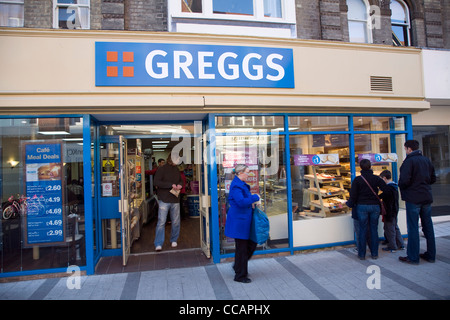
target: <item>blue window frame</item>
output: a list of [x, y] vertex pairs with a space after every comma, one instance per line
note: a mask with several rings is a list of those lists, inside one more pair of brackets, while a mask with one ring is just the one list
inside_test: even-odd
[[[286, 146], [282, 161], [288, 164], [291, 158], [290, 149], [290, 139], [297, 136], [316, 135], [326, 135], [331, 133], [334, 135], [348, 135], [350, 159], [356, 159], [357, 151], [355, 144], [355, 136], [362, 135], [371, 135], [378, 134], [387, 135], [392, 142], [398, 136], [403, 135], [405, 139], [412, 139], [412, 123], [411, 116], [407, 114], [342, 114], [338, 113], [332, 114], [222, 114], [210, 114], [210, 131], [216, 138], [229, 135], [223, 128], [216, 128], [216, 120], [219, 117], [266, 117], [268, 116], [284, 118], [284, 128], [277, 128], [277, 133], [283, 137], [285, 146]], [[338, 245], [343, 243], [326, 243], [302, 247], [294, 246], [293, 239], [293, 214], [292, 210], [291, 169], [289, 165], [286, 166], [287, 190], [287, 201], [288, 231], [289, 243], [288, 247], [273, 249], [256, 251], [255, 254], [259, 254], [283, 252], [293, 252], [297, 250], [301, 250]], [[335, 130], [330, 130], [325, 126], [318, 126], [317, 130], [311, 131], [300, 131], [293, 130], [290, 126], [289, 119], [292, 117], [299, 117], [303, 120], [307, 118], [316, 117], [342, 117], [347, 119], [347, 125]], [[220, 197], [216, 188], [212, 188], [211, 193], [212, 205], [212, 253], [215, 263], [220, 262], [220, 259], [233, 256], [233, 253], [223, 253], [221, 249], [221, 242], [219, 230], [220, 226], [219, 218], [220, 216], [218, 204], [213, 202]], [[219, 184], [217, 158], [210, 165], [210, 185], [215, 186]], [[234, 127], [232, 135], [243, 136], [254, 136], [261, 135], [261, 132], [255, 131], [241, 130], [239, 133], [239, 128]], [[351, 181], [355, 177], [357, 168], [354, 161], [350, 161]], [[375, 127], [367, 124], [380, 119], [384, 119], [389, 121], [379, 121]], [[390, 152], [396, 152], [396, 144], [392, 143]], [[398, 178], [394, 169], [394, 181]], [[272, 135], [268, 131], [265, 135]], [[217, 150], [212, 150], [214, 155]]]

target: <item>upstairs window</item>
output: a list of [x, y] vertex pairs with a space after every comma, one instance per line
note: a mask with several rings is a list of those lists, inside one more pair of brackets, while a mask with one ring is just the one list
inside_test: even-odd
[[393, 46], [410, 46], [410, 27], [409, 10], [407, 6], [404, 1], [398, 0], [392, 0], [390, 4], [391, 11], [392, 13], [391, 17], [391, 21], [393, 41]]
[[368, 3], [364, 0], [347, 0], [348, 12], [349, 41], [359, 43], [371, 43], [372, 41], [371, 32], [369, 32], [370, 28], [370, 20], [368, 7]]
[[168, 0], [168, 32], [202, 33], [211, 34], [254, 36], [286, 38], [297, 38], [296, 23], [296, 9], [295, 0]]
[[170, 10], [173, 15], [177, 16], [178, 12], [195, 14], [193, 15], [211, 19], [240, 19], [255, 20], [263, 21], [269, 19], [281, 19], [286, 20], [291, 18], [291, 15], [286, 8], [295, 8], [295, 0], [208, 0], [169, 0]]
[[61, 29], [90, 29], [90, 0], [54, 0], [54, 16], [53, 27]]
[[24, 23], [24, 0], [0, 0], [0, 27], [23, 27]]

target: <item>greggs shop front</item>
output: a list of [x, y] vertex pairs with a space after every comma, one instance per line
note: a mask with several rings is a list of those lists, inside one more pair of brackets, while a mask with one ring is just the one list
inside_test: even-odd
[[[232, 179], [232, 167], [241, 162], [250, 167], [249, 183], [253, 192], [261, 195], [263, 208], [271, 222], [270, 239], [256, 250], [258, 254], [289, 252], [354, 243], [353, 220], [345, 203], [352, 180], [359, 172], [358, 162], [365, 157], [372, 160], [374, 172], [390, 169], [397, 181], [399, 168], [404, 157], [403, 142], [412, 136], [411, 115], [430, 108], [424, 98], [420, 49], [343, 43], [222, 36], [203, 36], [190, 34], [2, 29], [0, 33], [2, 48], [0, 55], [0, 103], [1, 157], [0, 186], [2, 213], [0, 236], [0, 277], [65, 272], [69, 266], [75, 266], [89, 274], [94, 274], [97, 263], [104, 257], [120, 256], [124, 266], [134, 254], [156, 254], [153, 243], [158, 204], [152, 177], [160, 162], [171, 154], [185, 179], [185, 187], [180, 197], [182, 222], [177, 252], [200, 250], [215, 263], [234, 255], [234, 241], [223, 234], [226, 219], [228, 189]], [[400, 229], [406, 234], [405, 212], [400, 211]], [[162, 251], [174, 249], [164, 245]]]

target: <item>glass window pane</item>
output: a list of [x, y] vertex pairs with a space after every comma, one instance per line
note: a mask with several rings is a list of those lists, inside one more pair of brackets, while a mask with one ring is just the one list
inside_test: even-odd
[[202, 0], [181, 0], [182, 8], [182, 12], [201, 13], [202, 11]]
[[302, 131], [348, 131], [348, 117], [338, 116], [328, 116], [330, 117], [322, 116], [299, 116], [294, 117], [289, 117], [289, 132]]
[[351, 20], [366, 20], [367, 18], [367, 9], [365, 4], [363, 0], [347, 0], [348, 12], [348, 19]]
[[246, 116], [222, 116], [216, 117], [216, 132], [223, 132], [227, 133], [236, 132], [255, 132], [259, 130], [268, 131], [284, 131], [284, 116]]
[[250, 185], [251, 192], [259, 194], [261, 198], [261, 206], [268, 216], [270, 223], [270, 239], [266, 244], [258, 249], [273, 249], [288, 246], [288, 222], [287, 215], [286, 172], [284, 136], [273, 134], [274, 135], [246, 136], [217, 136], [216, 141], [216, 147], [218, 166], [219, 212], [221, 253], [234, 252], [234, 239], [227, 238], [224, 233], [229, 205], [227, 200], [230, 186], [234, 177], [232, 171], [236, 164], [246, 164], [250, 170], [250, 175], [246, 182]]
[[253, 0], [213, 0], [213, 12], [219, 14], [234, 14], [249, 15], [253, 15]]
[[264, 16], [267, 17], [278, 18], [282, 18], [282, 9], [281, 0], [264, 0]]
[[349, 21], [349, 40], [350, 42], [359, 43], [366, 43], [368, 42], [367, 35], [367, 23], [365, 22], [353, 21]]
[[409, 19], [407, 18], [407, 14], [405, 8], [399, 1], [393, 0], [390, 5], [391, 11], [392, 12], [391, 17], [391, 21], [394, 23], [407, 23]]
[[357, 131], [400, 131], [405, 130], [405, 121], [404, 117], [366, 117], [360, 116], [362, 117], [353, 117], [354, 126], [354, 130]]
[[24, 5], [22, 4], [0, 4], [0, 26], [5, 27], [23, 27], [24, 19]]
[[85, 249], [83, 161], [82, 118], [40, 118], [36, 119], [0, 119], [2, 167], [0, 174], [2, 209], [3, 216], [0, 220], [1, 238], [0, 255], [1, 271], [6, 272], [65, 267], [69, 265], [85, 265]]
[[[345, 204], [350, 187], [351, 179], [350, 170], [349, 135], [338, 135], [329, 134], [325, 135], [290, 135], [290, 144], [291, 158], [290, 162], [291, 172], [293, 219], [293, 238], [294, 246], [305, 246], [346, 241], [353, 241], [353, 230], [349, 209]], [[326, 228], [324, 232], [313, 232], [310, 230], [320, 230]], [[329, 219], [333, 219], [332, 223], [325, 221]]]

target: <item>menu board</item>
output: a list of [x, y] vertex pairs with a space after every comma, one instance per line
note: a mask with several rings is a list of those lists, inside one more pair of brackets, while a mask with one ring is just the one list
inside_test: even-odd
[[58, 140], [49, 140], [45, 141], [26, 141], [22, 143], [22, 152], [25, 174], [25, 192], [27, 200], [27, 208], [25, 216], [25, 246], [38, 245], [46, 245], [64, 242], [65, 238], [64, 230], [63, 197], [64, 186], [62, 152], [62, 141]]

